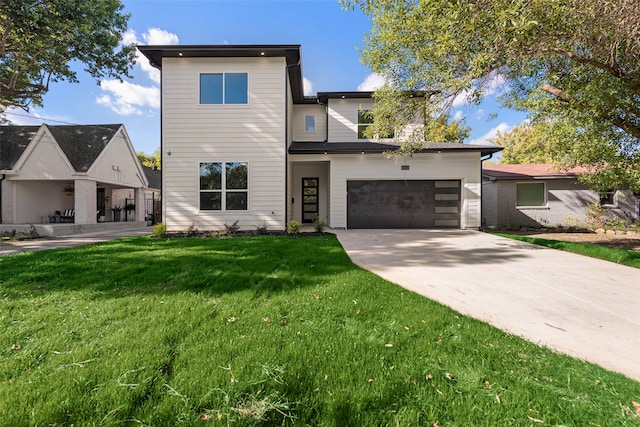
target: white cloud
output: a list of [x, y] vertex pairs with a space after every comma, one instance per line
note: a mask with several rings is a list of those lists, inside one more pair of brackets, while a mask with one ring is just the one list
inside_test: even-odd
[[314, 94], [313, 85], [313, 83], [308, 78], [304, 77], [303, 78], [303, 91], [305, 96], [310, 96]]
[[482, 119], [485, 115], [485, 111], [482, 109], [478, 109], [475, 114], [476, 119], [478, 120]]
[[[508, 90], [508, 84], [505, 78], [497, 72], [493, 72], [485, 78], [476, 80], [474, 84], [477, 86], [482, 86], [482, 94], [486, 97], [494, 95], [498, 92], [499, 89]], [[468, 96], [473, 92], [471, 90], [467, 90], [460, 93], [452, 102], [451, 107], [458, 107], [469, 104]]]
[[[108, 107], [118, 114], [123, 115], [144, 114], [141, 108], [146, 107], [155, 109], [160, 107], [160, 89], [156, 86], [145, 86], [124, 81], [112, 80], [104, 80], [99, 83], [103, 93], [95, 99], [97, 103]], [[179, 43], [179, 39], [176, 34], [157, 28], [150, 28], [139, 37], [134, 30], [129, 30], [123, 35], [122, 44], [166, 45], [174, 45]], [[136, 51], [137, 64], [150, 80], [156, 84], [160, 84], [160, 71], [149, 64], [149, 60]]]
[[376, 73], [372, 73], [367, 76], [363, 82], [358, 85], [357, 90], [360, 91], [374, 91], [380, 87], [384, 85], [385, 81], [382, 75]]
[[106, 93], [96, 99], [97, 103], [108, 107], [120, 115], [143, 114], [141, 107], [160, 108], [160, 92], [158, 87], [147, 87], [130, 83], [125, 81], [121, 82], [117, 80], [104, 80], [100, 82], [101, 89]]
[[456, 110], [453, 116], [453, 120], [458, 121], [459, 121], [465, 118], [464, 113], [460, 110]]
[[498, 132], [504, 133], [512, 130], [514, 126], [510, 125], [506, 122], [502, 122], [488, 131], [488, 132], [481, 136], [468, 142], [471, 144], [490, 145], [494, 144], [488, 140], [496, 137]]

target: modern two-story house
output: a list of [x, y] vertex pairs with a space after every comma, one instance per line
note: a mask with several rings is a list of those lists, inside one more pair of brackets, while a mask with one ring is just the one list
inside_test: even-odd
[[481, 224], [481, 160], [500, 150], [496, 147], [464, 144], [433, 143], [420, 152], [399, 160], [389, 160], [383, 153], [396, 148], [394, 139], [366, 139], [362, 133], [370, 121], [365, 112], [373, 107], [372, 92], [322, 92], [314, 96], [304, 96], [300, 45], [172, 45], [137, 47], [161, 71], [163, 196], [164, 219], [168, 230], [183, 230], [192, 225], [204, 230], [222, 229], [238, 220], [242, 230], [264, 225], [270, 229], [283, 230], [291, 219], [307, 224], [319, 216], [332, 228], [413, 228], [446, 227], [477, 229]]

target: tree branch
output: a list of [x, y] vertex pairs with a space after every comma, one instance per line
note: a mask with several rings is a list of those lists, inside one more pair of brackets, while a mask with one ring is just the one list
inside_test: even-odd
[[567, 103], [571, 102], [571, 99], [569, 95], [565, 92], [560, 89], [557, 88], [545, 83], [539, 88], [542, 90], [555, 96], [560, 100]]

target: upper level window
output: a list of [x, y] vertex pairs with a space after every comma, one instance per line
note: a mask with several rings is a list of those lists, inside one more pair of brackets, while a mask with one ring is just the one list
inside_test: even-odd
[[[366, 129], [372, 124], [374, 120], [370, 110], [358, 110], [358, 139], [368, 139], [365, 135]], [[376, 135], [377, 137], [385, 139], [394, 138], [394, 132], [390, 132], [389, 134], [380, 135]]]
[[315, 132], [316, 128], [315, 121], [315, 115], [305, 115], [305, 132]]
[[366, 130], [373, 122], [373, 118], [369, 110], [362, 110], [358, 110], [358, 114], [357, 135], [358, 139], [367, 139], [365, 135]]
[[518, 207], [533, 207], [546, 206], [546, 188], [545, 183], [517, 183], [516, 188], [516, 203]]
[[200, 74], [200, 104], [248, 104], [248, 73], [212, 73], [210, 74]]
[[248, 164], [244, 162], [205, 162], [200, 164], [200, 210], [244, 211], [248, 209]]

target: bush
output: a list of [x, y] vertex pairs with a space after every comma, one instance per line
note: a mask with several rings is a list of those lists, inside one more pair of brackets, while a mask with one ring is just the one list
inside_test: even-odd
[[266, 222], [264, 222], [260, 225], [257, 225], [256, 228], [256, 234], [259, 235], [266, 235], [268, 231], [268, 228]]
[[164, 223], [160, 222], [154, 227], [154, 232], [153, 230], [152, 236], [157, 237], [164, 237], [166, 234], [166, 226]]
[[236, 220], [233, 224], [229, 225], [225, 223], [224, 224], [225, 229], [228, 234], [232, 236], [236, 234], [239, 231], [240, 227], [238, 224], [240, 220]]
[[300, 232], [300, 228], [301, 224], [297, 221], [296, 220], [292, 220], [288, 222], [287, 227], [287, 233], [290, 234], [297, 234]]
[[317, 215], [314, 219], [313, 223], [314, 229], [316, 232], [320, 233], [324, 232], [324, 229], [326, 225], [326, 223], [323, 219], [318, 216]]
[[601, 206], [599, 202], [594, 202], [596, 203], [589, 204], [587, 210], [585, 221], [586, 225], [591, 228], [603, 228], [606, 222], [606, 218], [605, 215], [606, 209]]

